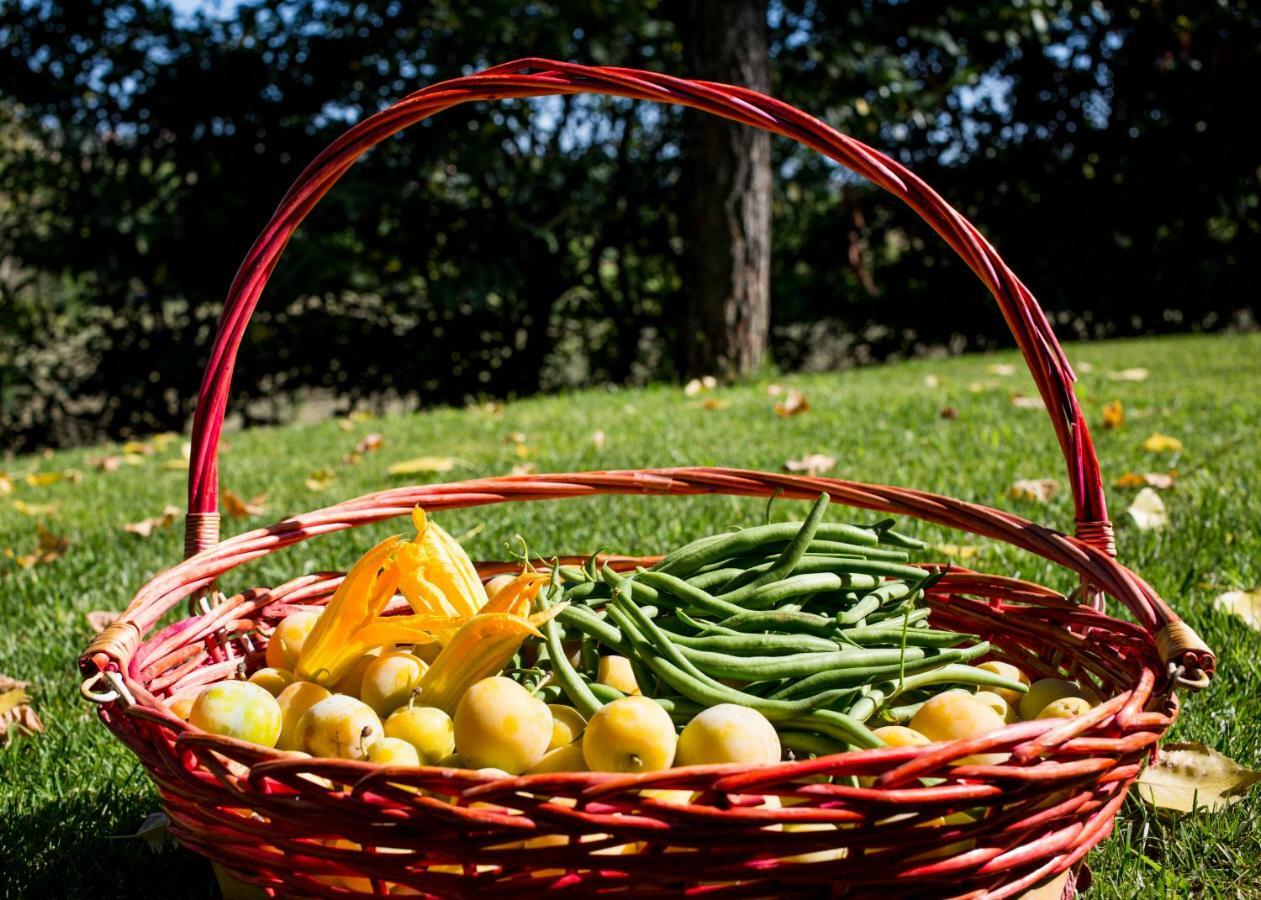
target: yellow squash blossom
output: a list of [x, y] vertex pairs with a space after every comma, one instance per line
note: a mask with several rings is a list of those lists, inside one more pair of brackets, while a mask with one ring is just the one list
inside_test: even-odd
[[459, 626], [465, 618], [436, 614], [381, 618], [380, 613], [397, 591], [404, 569], [397, 557], [399, 549], [408, 545], [397, 535], [380, 543], [361, 558], [348, 573], [305, 641], [298, 661], [296, 674], [299, 679], [326, 685], [334, 684], [343, 677], [360, 657], [373, 648], [388, 643], [429, 643], [436, 640], [435, 632]]
[[399, 558], [404, 570], [398, 587], [417, 614], [471, 617], [487, 603], [486, 592], [468, 555], [457, 541], [437, 524], [429, 520], [424, 511], [418, 505], [413, 512], [413, 518], [418, 534], [414, 542], [403, 544], [399, 549]]

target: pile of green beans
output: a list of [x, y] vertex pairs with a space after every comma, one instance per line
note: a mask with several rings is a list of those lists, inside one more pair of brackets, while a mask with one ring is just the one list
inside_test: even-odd
[[1021, 684], [969, 665], [988, 653], [989, 645], [975, 636], [930, 627], [928, 608], [920, 604], [935, 575], [909, 562], [910, 552], [926, 549], [923, 543], [892, 530], [892, 520], [865, 526], [824, 522], [829, 497], [820, 495], [804, 521], [767, 524], [704, 537], [671, 552], [651, 567], [620, 573], [591, 559], [585, 566], [557, 567], [539, 603], [544, 609], [563, 602], [560, 612], [543, 627], [544, 645], [538, 664], [550, 671], [546, 697], [564, 697], [587, 717], [622, 693], [596, 680], [600, 655], [617, 654], [629, 659], [640, 691], [660, 703], [680, 727], [704, 707], [733, 702], [756, 710], [777, 726], [785, 747], [795, 755], [817, 755], [853, 747], [881, 746], [868, 725], [907, 720], [930, 695], [951, 688], [1004, 688], [1023, 692]]

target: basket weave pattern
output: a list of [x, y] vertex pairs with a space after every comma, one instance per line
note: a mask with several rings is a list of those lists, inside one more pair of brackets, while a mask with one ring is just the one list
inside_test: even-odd
[[[190, 558], [154, 578], [80, 658], [85, 675], [110, 678], [118, 690], [99, 697], [101, 718], [139, 757], [156, 783], [179, 840], [253, 882], [295, 896], [381, 895], [398, 884], [441, 897], [561, 890], [677, 894], [682, 890], [738, 896], [809, 895], [1007, 897], [1072, 866], [1108, 834], [1129, 786], [1178, 712], [1172, 688], [1184, 673], [1211, 674], [1213, 655], [1145, 581], [1115, 560], [1098, 463], [1072, 387], [1073, 373], [1033, 297], [971, 225], [904, 167], [791, 107], [746, 89], [637, 72], [526, 59], [426, 88], [351, 128], [304, 170], [247, 256], [230, 290], [195, 413], [186, 538]], [[365, 496], [218, 542], [217, 449], [236, 352], [263, 288], [294, 228], [360, 155], [387, 136], [448, 107], [469, 101], [585, 92], [687, 105], [799, 140], [906, 200], [961, 255], [995, 297], [1032, 372], [1065, 455], [1077, 517], [1075, 538], [1005, 512], [918, 490], [721, 468], [656, 469], [510, 477], [400, 488]], [[822, 491], [847, 506], [933, 522], [1022, 548], [1075, 572], [1081, 580], [1083, 604], [1037, 584], [950, 567], [929, 592], [933, 624], [977, 634], [995, 644], [994, 655], [1039, 676], [1065, 675], [1094, 683], [1108, 700], [1078, 719], [1025, 722], [974, 739], [924, 747], [869, 750], [763, 767], [691, 767], [635, 776], [582, 772], [493, 780], [474, 772], [303, 758], [201, 732], [168, 712], [169, 701], [260, 664], [261, 649], [275, 622], [295, 609], [325, 603], [343, 576], [328, 572], [242, 593], [153, 633], [164, 613], [204, 592], [233, 568], [309, 538], [408, 514], [417, 503], [429, 511], [608, 494], [783, 496], [808, 500]], [[1010, 754], [999, 765], [951, 764], [980, 752]], [[1101, 612], [1105, 595], [1129, 608], [1134, 624]], [[684, 789], [699, 793], [685, 806], [647, 789]], [[864, 788], [828, 782], [821, 776], [864, 776]], [[511, 565], [490, 562], [479, 567], [486, 577]], [[617, 569], [645, 562], [616, 556]]]

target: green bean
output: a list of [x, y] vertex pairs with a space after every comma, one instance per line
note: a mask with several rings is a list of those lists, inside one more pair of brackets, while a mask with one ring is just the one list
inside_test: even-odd
[[971, 647], [943, 650], [923, 654], [920, 658], [906, 660], [904, 666], [900, 660], [880, 665], [820, 671], [801, 680], [789, 684], [771, 694], [770, 699], [788, 699], [834, 688], [838, 685], [869, 682], [885, 675], [896, 676], [901, 672], [919, 671], [946, 664], [967, 661], [978, 658], [988, 652], [991, 646], [986, 642], [981, 642]]
[[792, 656], [759, 656], [741, 657], [690, 648], [678, 648], [682, 655], [698, 668], [714, 678], [730, 678], [752, 681], [809, 676], [827, 669], [844, 669], [897, 663], [904, 658], [908, 661], [923, 659], [927, 651], [909, 646], [905, 651], [901, 649], [883, 649], [839, 650], [832, 652], [803, 653]]
[[742, 607], [714, 597], [704, 591], [673, 575], [648, 569], [639, 569], [636, 574], [635, 582], [659, 595], [662, 592], [671, 594], [683, 605], [727, 617], [745, 611]]
[[911, 628], [903, 629], [895, 625], [845, 629], [842, 633], [845, 640], [858, 644], [874, 643], [879, 644], [883, 643], [900, 644], [904, 637], [908, 646], [931, 647], [952, 647], [969, 640], [975, 640], [979, 636], [928, 628]]
[[561, 621], [594, 638], [606, 646], [629, 658], [631, 653], [630, 646], [618, 629], [610, 625], [588, 610], [582, 607], [571, 606], [561, 611], [557, 618]]
[[873, 627], [878, 624], [882, 624], [886, 627], [900, 627], [905, 619], [908, 627], [917, 625], [930, 617], [932, 610], [928, 607], [910, 607], [903, 605], [892, 609], [882, 609], [867, 616], [868, 620], [868, 627]]
[[753, 634], [715, 635], [697, 637], [668, 633], [670, 640], [679, 647], [733, 654], [756, 653], [772, 655], [836, 651], [838, 647], [837, 642], [805, 634], [785, 635]]
[[1020, 682], [1006, 678], [991, 672], [965, 665], [949, 664], [939, 668], [901, 679], [891, 694], [891, 698], [925, 686], [947, 683], [973, 685], [987, 687], [995, 687], [1023, 693], [1028, 692], [1028, 686]]
[[856, 557], [894, 562], [906, 562], [909, 558], [909, 554], [903, 550], [869, 547], [843, 542], [816, 539], [809, 546], [807, 550], [807, 557], [811, 555], [823, 555], [837, 557]]
[[675, 610], [675, 615], [682, 624], [699, 632], [704, 632], [715, 634], [737, 635], [742, 633], [733, 628], [720, 624], [694, 619], [683, 610]]
[[731, 595], [721, 595], [715, 598], [725, 604], [734, 605], [741, 611], [745, 609], [760, 609], [777, 605], [790, 598], [854, 587], [864, 588], [875, 587], [877, 581], [869, 575], [853, 575], [829, 572], [794, 575], [774, 583], [768, 584], [742, 596], [738, 606], [728, 599]]
[[779, 731], [779, 738], [781, 746], [785, 751], [790, 751], [794, 756], [801, 755], [824, 756], [842, 752], [847, 748], [845, 744], [823, 736], [809, 732], [790, 730]]
[[606, 565], [601, 572], [605, 582], [614, 592], [624, 584], [629, 586], [625, 589], [630, 591], [632, 596], [640, 598], [649, 603], [655, 604], [660, 603], [668, 603], [668, 599], [662, 598], [657, 590], [637, 579], [630, 579], [617, 573]]
[[628, 696], [616, 688], [596, 681], [585, 684], [588, 689], [603, 705]]
[[599, 656], [597, 643], [595, 639], [590, 635], [583, 633], [581, 637], [580, 646], [580, 659], [582, 668], [587, 674], [597, 671]]
[[[572, 666], [562, 647], [559, 627], [554, 616], [543, 625], [543, 633], [554, 678], [562, 687], [574, 706], [584, 717], [589, 718], [604, 705], [593, 694]], [[559, 591], [559, 582], [554, 580], [548, 591], [549, 595], [554, 588]], [[544, 610], [550, 606], [550, 598], [544, 596], [542, 603]]]
[[718, 627], [723, 627], [729, 633], [740, 633], [744, 631], [775, 631], [811, 634], [821, 637], [834, 633], [836, 629], [836, 622], [829, 618], [809, 613], [774, 610], [759, 610], [744, 612], [723, 620]]
[[759, 588], [790, 576], [806, 552], [820, 525], [830, 499], [828, 493], [821, 493], [812, 506], [809, 513], [797, 533], [786, 546], [778, 558], [750, 581], [737, 590], [729, 592], [725, 599], [729, 602], [739, 604]]
[[570, 601], [589, 602], [593, 599], [608, 599], [597, 596], [607, 588], [602, 582], [588, 582], [584, 581], [565, 588], [565, 599]]
[[846, 712], [849, 717], [861, 722], [866, 722], [882, 707], [887, 698], [884, 691], [873, 687], [865, 691], [863, 695], [850, 705]]
[[838, 612], [834, 624], [841, 626], [851, 626], [866, 619], [867, 616], [879, 609], [881, 601], [879, 597], [874, 597], [870, 595], [859, 600], [857, 604], [849, 609]]
[[[692, 576], [686, 579], [687, 583], [703, 591], [709, 592], [714, 588], [722, 587], [733, 579], [746, 573], [747, 569], [734, 567], [724, 567], [709, 570]], [[720, 565], [726, 566], [729, 561], [724, 560]]]
[[[805, 556], [799, 561], [794, 570], [795, 575], [826, 573], [835, 573], [844, 576], [849, 574], [855, 565], [865, 561], [856, 558], [833, 556]], [[730, 602], [741, 602], [738, 597], [732, 597], [738, 590], [742, 590], [761, 573], [766, 571], [774, 563], [761, 563], [745, 570], [723, 585], [722, 597]], [[855, 586], [866, 590], [881, 583], [874, 577], [867, 577], [858, 580]]]
[[591, 583], [593, 580], [583, 568], [570, 566], [561, 566], [556, 569], [560, 576], [563, 582], [569, 582], [577, 584], [582, 583]]
[[883, 746], [883, 742], [861, 723], [842, 713], [825, 709], [816, 709], [807, 714], [799, 716], [793, 716], [783, 720], [784, 726], [794, 730], [811, 731], [862, 748], [874, 748]]
[[893, 723], [904, 724], [911, 720], [923, 705], [925, 701], [918, 701], [920, 702], [910, 704], [895, 706], [886, 706], [881, 712], [882, 718]]
[[663, 570], [672, 566], [678, 559], [697, 553], [701, 550], [723, 540], [732, 534], [739, 533], [739, 529], [718, 534], [702, 537], [680, 547], [666, 555], [654, 565], [654, 569]]
[[[880, 544], [901, 547], [910, 550], [923, 550], [928, 548], [928, 544], [916, 538], [896, 532], [890, 527], [883, 528], [875, 527]], [[891, 525], [894, 520], [887, 520]]]
[[[697, 542], [668, 556], [654, 565], [653, 569], [686, 578], [713, 562], [741, 555], [770, 542], [791, 540], [800, 529], [801, 523], [786, 522], [752, 527], [719, 536], [705, 543]], [[874, 547], [879, 542], [875, 532], [862, 527], [823, 522], [816, 533], [821, 539], [838, 540]]]
[[[691, 665], [650, 620], [635, 618], [636, 608], [623, 597], [615, 600], [608, 613], [635, 647], [637, 654], [656, 674], [665, 683], [688, 699], [706, 706], [733, 703], [753, 708], [771, 720], [805, 714], [844, 695], [840, 692], [824, 693], [798, 701], [773, 701], [740, 691], [717, 682]], [[651, 639], [638, 631], [641, 626]]]

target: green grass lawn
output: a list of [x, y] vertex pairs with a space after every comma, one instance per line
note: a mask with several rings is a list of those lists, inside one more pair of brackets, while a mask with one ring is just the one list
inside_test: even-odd
[[[792, 418], [776, 417], [766, 381], [718, 391], [721, 409], [705, 409], [677, 388], [601, 390], [510, 404], [504, 409], [443, 410], [356, 423], [348, 432], [336, 422], [229, 434], [221, 483], [246, 498], [267, 493], [265, 515], [224, 521], [226, 535], [398, 482], [385, 474], [388, 464], [424, 455], [453, 456], [463, 463], [449, 478], [503, 474], [521, 462], [545, 471], [700, 464], [780, 469], [786, 460], [817, 452], [833, 455], [840, 477], [918, 487], [1016, 511], [1039, 521], [1071, 531], [1072, 512], [1057, 446], [1043, 411], [1012, 406], [1013, 392], [1035, 393], [1016, 353], [1000, 353], [779, 380], [804, 391], [812, 409]], [[177, 848], [155, 855], [128, 835], [159, 805], [140, 765], [104, 728], [77, 694], [76, 655], [91, 636], [84, 613], [122, 608], [142, 582], [180, 558], [179, 525], [142, 540], [121, 527], [183, 503], [185, 474], [163, 462], [179, 458], [179, 440], [137, 465], [102, 473], [89, 462], [116, 447], [4, 460], [15, 487], [0, 503], [0, 549], [31, 553], [38, 521], [71, 542], [62, 559], [22, 571], [0, 557], [0, 672], [27, 680], [48, 732], [0, 750], [0, 887], [5, 896], [216, 896], [208, 863]], [[1068, 355], [1082, 370], [1079, 388], [1109, 483], [1124, 472], [1180, 472], [1175, 488], [1163, 494], [1172, 521], [1165, 531], [1139, 531], [1124, 513], [1135, 491], [1108, 488], [1121, 555], [1189, 620], [1218, 653], [1218, 676], [1208, 692], [1187, 697], [1173, 739], [1203, 741], [1251, 768], [1261, 768], [1261, 635], [1210, 607], [1217, 593], [1261, 586], [1261, 463], [1261, 334], [1241, 336], [1187, 337], [1071, 346]], [[1095, 896], [1261, 896], [1261, 790], [1252, 796], [1218, 816], [1158, 817], [1131, 799], [1111, 840], [1091, 855]], [[760, 519], [765, 503], [740, 498], [611, 498], [508, 505], [442, 515], [475, 558], [503, 558], [511, 535], [526, 535], [533, 553], [614, 549], [650, 553], [709, 530]], [[230, 574], [225, 591], [278, 582], [309, 570], [345, 567], [395, 522], [302, 544]], [[973, 566], [1068, 588], [1072, 581], [1039, 559], [985, 543]], [[1059, 478], [1062, 491], [1045, 506], [1006, 496], [1015, 478]], [[354, 466], [341, 460], [370, 431], [383, 435], [384, 445]], [[30, 487], [18, 475], [80, 470], [82, 481]], [[1155, 430], [1181, 439], [1181, 452], [1152, 454], [1140, 445]], [[1105, 401], [1124, 402], [1125, 427], [1107, 432], [1099, 425]], [[929, 539], [965, 544], [969, 538], [908, 522], [907, 529]], [[314, 469], [335, 469], [338, 480], [320, 492], [303, 484]], [[1112, 381], [1106, 373], [1133, 366], [1151, 370], [1142, 382]], [[55, 511], [23, 515], [16, 502], [57, 505]], [[993, 373], [990, 365], [1016, 363], [1014, 377]], [[947, 405], [959, 412], [953, 420], [939, 414]]]

